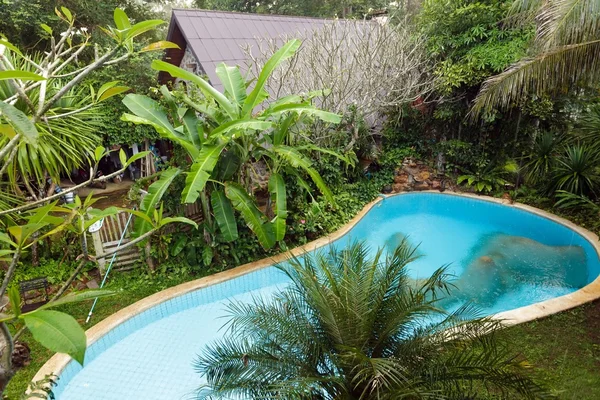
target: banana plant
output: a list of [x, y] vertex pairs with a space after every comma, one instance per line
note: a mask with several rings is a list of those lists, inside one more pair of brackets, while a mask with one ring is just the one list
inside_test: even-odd
[[[269, 249], [284, 238], [287, 214], [285, 182], [282, 173], [289, 175], [308, 175], [318, 189], [330, 203], [335, 204], [332, 194], [313, 165], [309, 153], [322, 152], [332, 154], [350, 163], [350, 159], [331, 151], [310, 144], [301, 146], [294, 140], [292, 132], [300, 125], [315, 119], [334, 124], [340, 123], [340, 115], [318, 109], [312, 103], [313, 98], [323, 94], [319, 91], [303, 95], [294, 95], [271, 100], [265, 86], [273, 70], [296, 53], [301, 41], [291, 40], [281, 47], [267, 62], [255, 81], [247, 82], [237, 66], [217, 65], [216, 72], [224, 88], [223, 94], [201, 77], [171, 64], [156, 59], [152, 64], [153, 68], [189, 82], [199, 91], [199, 96], [170, 90], [163, 86], [160, 90], [166, 107], [146, 96], [129, 94], [122, 100], [130, 112], [123, 115], [125, 121], [153, 126], [160, 135], [184, 148], [193, 162], [187, 174], [181, 200], [184, 204], [201, 200], [206, 221], [213, 213], [223, 241], [234, 241], [238, 238], [237, 225], [234, 210], [238, 212], [264, 248]], [[265, 165], [270, 175], [268, 181], [269, 209], [266, 213], [259, 209], [250, 183], [254, 165]], [[161, 188], [168, 185], [181, 170], [172, 169], [164, 173], [168, 176], [161, 179]]]

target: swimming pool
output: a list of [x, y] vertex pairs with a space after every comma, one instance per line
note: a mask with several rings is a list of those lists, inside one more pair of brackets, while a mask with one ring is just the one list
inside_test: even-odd
[[[570, 306], [593, 295], [589, 288], [600, 273], [600, 263], [595, 246], [578, 231], [517, 206], [504, 206], [495, 202], [448, 194], [430, 193], [410, 193], [389, 197], [372, 205], [351, 228], [341, 231], [330, 240], [319, 240], [313, 247], [331, 242], [340, 247], [353, 240], [367, 240], [373, 249], [382, 246], [392, 247], [405, 237], [414, 245], [419, 245], [420, 258], [410, 265], [411, 276], [417, 279], [426, 277], [442, 265], [449, 264], [449, 270], [457, 276], [458, 286], [488, 314], [502, 313], [505, 317], [521, 316], [523, 321]], [[191, 364], [205, 344], [221, 335], [220, 328], [224, 322], [223, 305], [232, 300], [249, 301], [254, 295], [268, 296], [286, 284], [285, 276], [270, 265], [273, 261], [264, 261], [222, 273], [216, 277], [188, 283], [154, 296], [122, 311], [91, 330], [88, 335], [93, 342], [87, 350], [85, 369], [63, 356], [55, 356], [38, 374], [38, 379], [51, 372], [60, 371], [60, 381], [54, 392], [58, 400], [103, 399], [179, 399], [193, 398], [195, 390], [202, 382]]]

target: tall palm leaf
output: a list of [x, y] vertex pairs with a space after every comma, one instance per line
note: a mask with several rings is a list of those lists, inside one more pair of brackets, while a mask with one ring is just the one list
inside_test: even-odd
[[447, 276], [442, 268], [428, 280], [418, 283], [407, 277], [406, 267], [414, 258], [414, 250], [404, 242], [392, 253], [377, 252], [373, 255], [365, 244], [355, 243], [344, 250], [329, 249], [279, 267], [291, 278], [291, 285], [272, 300], [258, 299], [251, 304], [233, 303], [229, 305], [230, 319], [226, 336], [206, 349], [196, 363], [197, 370], [209, 381], [201, 391], [200, 398], [365, 399], [457, 399], [474, 398], [485, 391], [510, 398], [542, 398], [545, 392], [524, 373], [525, 363], [515, 358], [499, 340], [496, 334], [501, 325], [489, 319], [477, 318], [476, 309], [466, 306], [451, 314], [438, 308], [438, 300], [448, 289]]
[[498, 107], [503, 108], [509, 107], [527, 94], [541, 95], [549, 92], [569, 89], [571, 87], [596, 83], [600, 77], [600, 0], [517, 0], [513, 7], [513, 14], [525, 16], [524, 21], [535, 21], [537, 28], [536, 36], [531, 50], [532, 54], [500, 74], [490, 78], [484, 83], [475, 101], [472, 112], [475, 116]]

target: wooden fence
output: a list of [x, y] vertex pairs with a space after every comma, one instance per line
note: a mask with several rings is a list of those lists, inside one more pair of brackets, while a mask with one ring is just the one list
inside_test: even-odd
[[[121, 212], [113, 216], [105, 217], [101, 228], [98, 231], [91, 233], [96, 254], [102, 254], [116, 249], [121, 241], [120, 247], [124, 245], [130, 241], [135, 222], [135, 216], [132, 216], [128, 226], [127, 222], [131, 214], [125, 212]], [[137, 245], [131, 245], [133, 246], [117, 251], [113, 267], [124, 267], [138, 262], [142, 256], [142, 253]], [[193, 203], [184, 205], [184, 215], [198, 223], [202, 222], [202, 217], [201, 206], [197, 203]], [[97, 259], [101, 273], [105, 271], [106, 265], [112, 260], [112, 255], [106, 258]], [[185, 225], [182, 230], [189, 230], [189, 226]]]

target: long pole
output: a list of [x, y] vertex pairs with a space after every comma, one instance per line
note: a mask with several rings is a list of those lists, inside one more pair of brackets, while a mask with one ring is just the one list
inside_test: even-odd
[[[105, 284], [117, 255], [119, 247], [120, 247], [126, 233], [127, 233], [128, 227], [132, 219], [133, 215], [134, 214], [130, 214], [117, 246], [117, 251], [113, 254], [110, 262], [105, 274], [101, 283], [100, 288], [103, 288]], [[91, 318], [95, 307], [99, 298], [95, 298], [93, 304], [87, 317], [85, 323], [87, 324]], [[118, 214], [117, 217], [118, 219]]]

